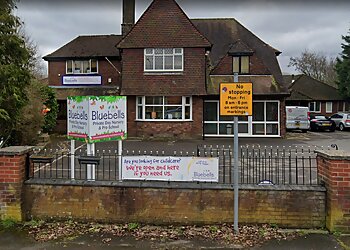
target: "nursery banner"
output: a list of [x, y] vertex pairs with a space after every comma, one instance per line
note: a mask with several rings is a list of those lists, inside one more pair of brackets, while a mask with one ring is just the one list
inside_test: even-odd
[[170, 181], [190, 181], [213, 182], [218, 182], [218, 158], [190, 157], [175, 157], [153, 156], [124, 156], [122, 160], [122, 179], [127, 180], [147, 180]]
[[113, 140], [122, 140], [127, 138], [126, 101], [126, 96], [73, 96], [67, 98], [67, 124], [68, 138], [71, 139], [84, 141], [90, 143]]

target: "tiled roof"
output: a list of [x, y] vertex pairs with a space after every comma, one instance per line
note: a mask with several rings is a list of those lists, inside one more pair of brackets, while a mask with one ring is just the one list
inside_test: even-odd
[[[253, 87], [253, 95], [289, 95], [289, 92], [281, 90], [279, 85], [275, 81], [274, 77], [270, 75], [248, 75], [250, 76], [242, 75], [238, 75], [238, 82], [251, 82]], [[208, 95], [219, 95], [219, 87], [220, 83], [233, 83], [235, 78], [231, 75], [224, 75], [220, 76], [216, 75], [211, 75], [209, 81], [207, 88]]]
[[93, 86], [86, 86], [76, 87], [68, 86], [70, 87], [60, 86], [51, 86], [54, 90], [56, 94], [56, 98], [59, 100], [66, 100], [68, 96], [77, 96], [81, 95], [82, 96], [95, 95], [99, 96], [112, 95], [119, 95], [120, 93], [119, 88], [114, 86], [113, 87], [105, 86], [97, 86], [99, 87]]
[[237, 40], [237, 41], [230, 45], [228, 52], [231, 55], [249, 55], [253, 54], [254, 50], [247, 45], [243, 42], [241, 40]]
[[201, 34], [174, 0], [154, 0], [138, 21], [133, 28], [120, 42], [117, 46], [119, 48], [145, 48], [145, 46], [150, 47], [210, 47], [211, 45], [209, 41]]
[[[344, 100], [339, 94], [337, 89], [327, 84], [317, 80], [309, 76], [305, 75], [300, 75], [295, 78], [294, 82], [289, 81], [289, 88], [292, 94], [287, 100], [315, 100], [319, 101]], [[284, 76], [285, 79], [292, 79], [288, 76]]]
[[88, 36], [79, 36], [66, 44], [52, 53], [43, 57], [46, 61], [47, 60], [58, 58], [68, 58], [91, 57], [106, 57], [104, 56], [113, 57], [119, 57], [119, 50], [114, 46], [121, 40], [122, 36], [120, 35], [90, 35]]
[[252, 50], [272, 74], [279, 87], [280, 92], [288, 93], [288, 87], [285, 83], [276, 57], [280, 52], [264, 42], [233, 18], [219, 18], [215, 19], [192, 19], [193, 23], [203, 35], [207, 37], [209, 41], [213, 44], [209, 57], [213, 67], [217, 66], [221, 59], [227, 55], [230, 50], [236, 51], [232, 45], [237, 44], [237, 48], [239, 47], [246, 52]]

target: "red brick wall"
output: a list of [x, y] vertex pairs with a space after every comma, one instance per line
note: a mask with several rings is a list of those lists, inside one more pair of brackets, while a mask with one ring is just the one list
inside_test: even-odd
[[193, 96], [192, 99], [192, 121], [172, 122], [174, 121], [157, 121], [153, 122], [145, 121], [136, 121], [136, 100], [135, 96], [128, 96], [128, 136], [133, 137], [143, 137], [147, 138], [149, 137], [190, 138], [202, 138], [202, 132], [203, 110], [203, 102], [202, 98]]
[[[25, 184], [25, 214], [30, 218], [42, 219], [49, 218], [63, 219], [68, 217], [83, 220], [93, 220], [113, 222], [129, 222], [136, 221], [140, 223], [163, 224], [173, 223], [182, 224], [200, 224], [233, 223], [233, 189], [195, 189], [173, 188], [149, 188], [108, 186], [85, 186], [45, 185]], [[324, 227], [325, 221], [325, 194], [324, 190], [299, 187], [297, 191], [289, 187], [285, 189], [264, 189], [259, 187], [248, 189], [241, 188], [239, 195], [239, 223], [273, 223], [279, 226], [297, 228], [314, 228]]]
[[281, 99], [283, 100], [280, 100], [280, 135], [283, 139], [286, 135], [286, 116], [285, 99]]
[[324, 184], [327, 190], [327, 207], [326, 226], [331, 231], [335, 231], [350, 232], [350, 216], [349, 218], [350, 210], [350, 154], [347, 152], [331, 150], [332, 151], [322, 151], [318, 152], [317, 161], [318, 171], [320, 182]]
[[[98, 74], [102, 76], [102, 84], [105, 85], [120, 85], [121, 81], [121, 77], [111, 65], [105, 60], [98, 59]], [[61, 86], [62, 84], [62, 76], [67, 74], [66, 73], [66, 62], [65, 60], [63, 61], [52, 61], [48, 62], [48, 71], [49, 85], [52, 86]], [[111, 61], [121, 72], [121, 62], [117, 60], [111, 60]], [[108, 78], [112, 78], [112, 83], [108, 83]]]
[[[212, 71], [212, 74], [217, 75], [232, 75], [232, 68], [233, 70], [232, 61], [232, 56], [226, 55], [219, 63], [216, 68]], [[264, 74], [271, 74], [267, 68], [262, 62], [256, 55], [252, 55], [254, 56], [250, 56], [250, 70], [249, 74], [255, 75]]]
[[27, 157], [28, 147], [11, 147], [7, 148], [0, 149], [0, 219], [11, 219], [21, 221], [23, 217], [22, 216], [22, 189], [23, 183], [25, 176], [25, 166]]
[[205, 48], [184, 48], [184, 71], [180, 72], [165, 74], [144, 72], [144, 49], [124, 49], [122, 54], [123, 58], [122, 91], [122, 95], [174, 95], [178, 96], [187, 95], [202, 95], [206, 94], [205, 87], [205, 72], [206, 68], [205, 55]]

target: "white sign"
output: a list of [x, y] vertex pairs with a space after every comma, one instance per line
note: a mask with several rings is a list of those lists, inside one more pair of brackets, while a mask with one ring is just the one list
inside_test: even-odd
[[122, 160], [122, 180], [148, 180], [171, 181], [190, 181], [213, 182], [219, 182], [218, 171], [218, 167], [219, 163], [218, 158], [190, 157], [175, 157], [153, 156], [124, 156]]
[[67, 124], [68, 138], [71, 139], [79, 140], [91, 143], [102, 141], [115, 140], [122, 140], [127, 138], [126, 96], [74, 96], [67, 98]]
[[102, 77], [100, 76], [72, 76], [65, 75], [62, 79], [62, 84], [65, 85], [101, 85], [102, 83]]

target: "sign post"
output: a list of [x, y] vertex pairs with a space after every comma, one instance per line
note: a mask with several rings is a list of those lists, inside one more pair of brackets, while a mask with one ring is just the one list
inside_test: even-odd
[[[87, 153], [90, 157], [95, 155], [95, 143], [98, 142], [116, 140], [120, 141], [118, 144], [118, 150], [122, 150], [122, 145], [121, 141], [127, 138], [127, 127], [126, 96], [72, 96], [67, 98], [67, 124], [68, 138], [71, 139], [71, 178], [74, 179], [74, 153], [75, 149], [74, 140], [79, 140], [87, 143]], [[87, 164], [87, 179], [92, 181], [96, 179], [95, 172], [95, 164]], [[121, 156], [119, 156], [119, 167], [121, 170]]]
[[238, 83], [238, 76], [236, 73], [234, 76], [234, 83], [220, 83], [220, 116], [234, 116], [234, 166], [230, 175], [233, 176], [234, 196], [234, 228], [235, 232], [239, 233], [238, 226], [238, 208], [239, 210], [238, 201], [239, 187], [238, 183], [239, 179], [239, 169], [238, 152], [239, 148], [238, 135], [238, 116], [248, 116], [252, 115], [252, 83]]

